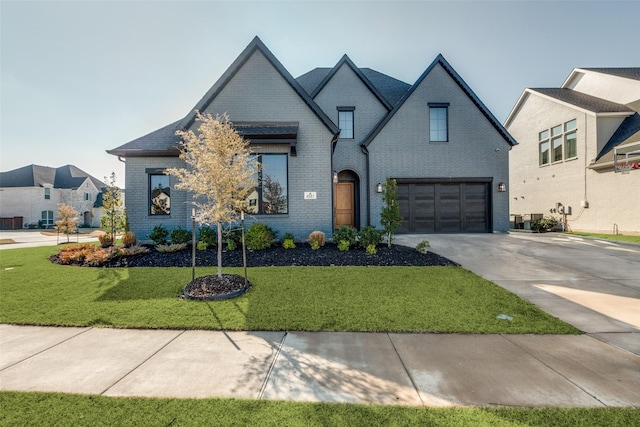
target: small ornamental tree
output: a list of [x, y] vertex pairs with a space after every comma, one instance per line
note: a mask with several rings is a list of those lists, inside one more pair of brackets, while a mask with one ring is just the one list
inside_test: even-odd
[[251, 153], [248, 142], [235, 131], [227, 115], [213, 117], [207, 113], [196, 112], [196, 121], [200, 123], [197, 134], [191, 130], [175, 132], [182, 138], [180, 157], [190, 168], [167, 168], [166, 173], [177, 178], [178, 182], [174, 188], [192, 191], [194, 196], [196, 208], [196, 222], [207, 225], [215, 224], [217, 228], [217, 238], [218, 250], [217, 259], [218, 265], [217, 276], [222, 278], [222, 225], [237, 221], [240, 213], [246, 206], [246, 200], [257, 185], [256, 178], [259, 165]]
[[115, 242], [117, 233], [124, 230], [126, 223], [126, 216], [123, 207], [123, 203], [122, 194], [119, 188], [115, 186], [116, 176], [113, 171], [109, 178], [105, 177], [105, 188], [103, 191], [103, 203], [102, 208], [103, 214], [101, 218], [101, 226], [110, 237], [112, 242]]
[[402, 223], [403, 218], [400, 215], [399, 205], [397, 193], [397, 183], [395, 179], [387, 178], [382, 191], [383, 207], [380, 216], [381, 218], [380, 223], [387, 238], [388, 247], [390, 247], [392, 242], [393, 236]]
[[69, 235], [75, 232], [77, 228], [78, 217], [78, 213], [75, 208], [69, 205], [62, 203], [58, 204], [58, 216], [61, 219], [55, 222], [55, 226], [58, 231], [66, 234], [67, 238], [67, 243], [69, 243]]

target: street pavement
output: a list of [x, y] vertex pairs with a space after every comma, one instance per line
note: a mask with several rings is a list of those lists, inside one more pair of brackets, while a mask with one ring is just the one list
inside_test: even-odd
[[535, 303], [548, 312], [587, 332], [581, 335], [488, 335], [322, 332], [248, 332], [181, 330], [133, 330], [0, 325], [0, 389], [128, 396], [201, 398], [214, 397], [423, 406], [544, 406], [567, 407], [640, 406], [640, 247], [560, 235], [515, 234], [398, 236], [397, 243], [413, 246], [421, 240], [429, 240], [433, 251]]
[[[45, 246], [54, 246], [63, 243], [67, 241], [67, 236], [63, 234], [58, 235], [55, 230], [39, 230], [26, 229], [22, 230], [14, 230], [8, 231], [4, 230], [0, 231], [0, 250], [30, 247]], [[72, 243], [82, 243], [98, 241], [98, 235], [95, 229], [81, 229], [80, 232], [69, 235], [69, 241]]]

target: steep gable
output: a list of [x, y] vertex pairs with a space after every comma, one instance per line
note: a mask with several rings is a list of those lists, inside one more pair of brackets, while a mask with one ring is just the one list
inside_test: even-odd
[[390, 113], [366, 139], [364, 145], [368, 146], [380, 132], [392, 119], [421, 84], [434, 69], [438, 65], [442, 67], [455, 83], [459, 87], [493, 127], [509, 145], [513, 146], [517, 143], [495, 117], [480, 100], [471, 89], [450, 65], [440, 53], [436, 58], [406, 93]]
[[57, 168], [35, 165], [30, 165], [14, 170], [0, 173], [0, 187], [40, 187], [51, 186], [58, 189], [71, 189], [80, 187], [88, 178], [99, 189], [104, 187], [104, 183], [73, 165], [67, 165]]

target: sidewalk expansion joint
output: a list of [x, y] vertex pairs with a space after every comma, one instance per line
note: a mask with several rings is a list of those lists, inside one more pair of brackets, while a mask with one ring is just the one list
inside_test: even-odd
[[276, 349], [276, 353], [270, 365], [264, 380], [257, 397], [258, 400], [262, 400], [265, 391], [268, 383], [270, 379], [276, 363], [288, 334], [288, 331], [285, 331], [283, 336], [281, 340]]
[[152, 358], [174, 341], [186, 332], [186, 330], [182, 330], [180, 333], [168, 341], [137, 365], [131, 369], [127, 373], [117, 380], [112, 384], [99, 393], [99, 395], [103, 395], [109, 390], [115, 386], [124, 379], [130, 375]]
[[418, 387], [399, 353], [389, 333], [386, 334], [397, 356], [413, 387], [420, 401], [422, 406], [426, 406]]
[[35, 353], [30, 355], [25, 358], [3, 368], [0, 371], [3, 371], [14, 366], [41, 354], [49, 350], [81, 335], [93, 329], [93, 327], [87, 327], [86, 329], [81, 331], [76, 334], [54, 344]]
[[525, 348], [519, 345], [515, 342], [509, 339], [507, 335], [501, 333], [500, 336], [523, 351], [529, 356], [536, 360], [543, 365], [561, 377], [566, 381], [585, 393], [601, 404], [605, 407], [609, 406], [595, 395], [591, 393], [579, 384], [574, 381], [567, 376], [555, 369], [550, 365], [539, 358], [532, 354]]

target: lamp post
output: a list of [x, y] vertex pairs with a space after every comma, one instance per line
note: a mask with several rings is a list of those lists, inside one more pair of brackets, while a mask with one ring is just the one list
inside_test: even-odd
[[192, 221], [192, 283], [195, 279], [195, 275], [196, 257], [196, 242], [195, 221], [195, 208], [192, 208], [192, 213], [191, 217]]

